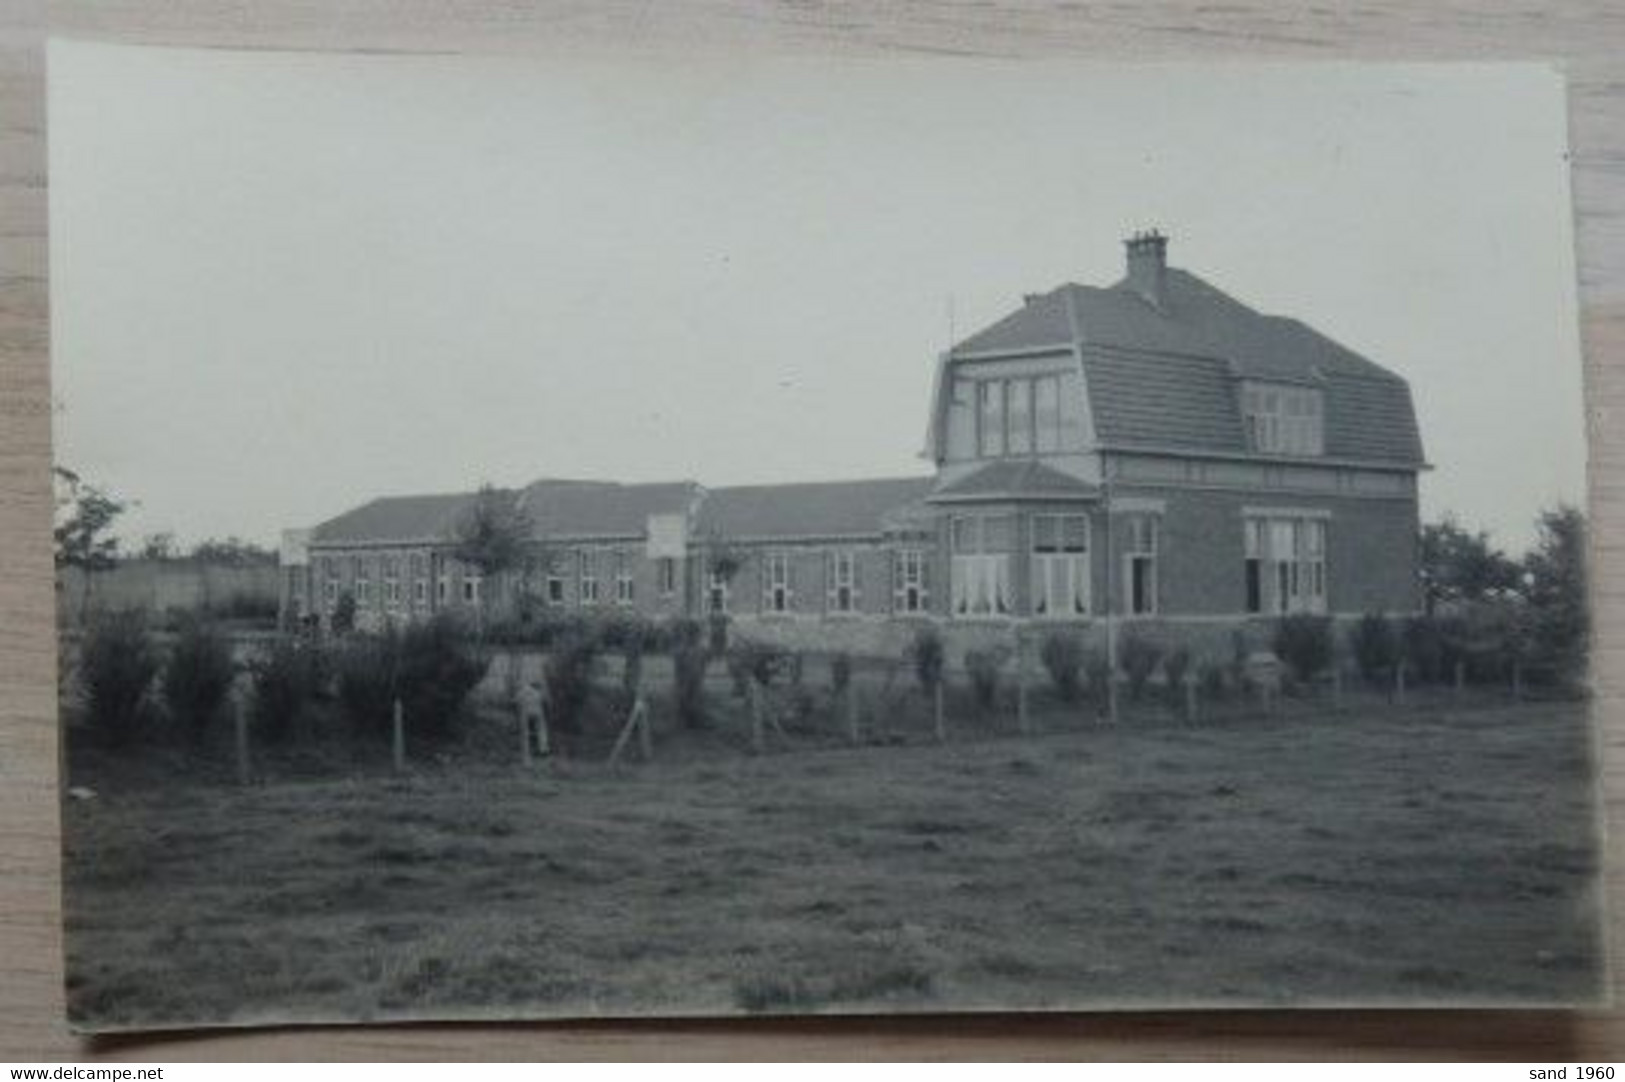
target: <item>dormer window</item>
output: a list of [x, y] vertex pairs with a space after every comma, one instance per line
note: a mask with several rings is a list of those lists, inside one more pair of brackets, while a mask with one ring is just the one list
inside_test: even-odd
[[1296, 455], [1319, 455], [1324, 452], [1322, 392], [1317, 389], [1282, 384], [1246, 383], [1242, 389], [1243, 417], [1251, 449], [1258, 453]]

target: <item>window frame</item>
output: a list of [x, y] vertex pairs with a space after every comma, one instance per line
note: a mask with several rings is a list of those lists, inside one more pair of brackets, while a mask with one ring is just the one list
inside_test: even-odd
[[[1124, 514], [1127, 538], [1124, 543], [1122, 555], [1124, 595], [1123, 599], [1124, 615], [1131, 617], [1155, 617], [1160, 611], [1161, 515], [1155, 512], [1137, 511]], [[1143, 567], [1144, 577], [1139, 574]]]
[[794, 593], [791, 580], [790, 553], [781, 549], [764, 553], [762, 561], [762, 613], [769, 615], [786, 615], [794, 612]]
[[[860, 596], [858, 581], [858, 554], [854, 548], [838, 548], [829, 550], [826, 561], [826, 576], [828, 585], [825, 611], [832, 615], [843, 616], [855, 615], [861, 611]], [[841, 571], [844, 564], [844, 577]]]
[[[1034, 618], [1049, 620], [1075, 620], [1088, 618], [1093, 613], [1092, 548], [1092, 520], [1087, 512], [1069, 511], [1065, 512], [1036, 512], [1031, 515], [1031, 535], [1029, 541], [1029, 572], [1030, 586], [1029, 607]], [[1055, 612], [1056, 586], [1064, 580], [1063, 612]], [[1080, 543], [1071, 544], [1068, 523], [1082, 526], [1076, 536]], [[1043, 536], [1047, 527], [1051, 531], [1047, 545]]]

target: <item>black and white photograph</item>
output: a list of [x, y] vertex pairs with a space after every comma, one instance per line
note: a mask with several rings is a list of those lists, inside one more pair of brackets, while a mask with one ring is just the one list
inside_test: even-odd
[[55, 42], [49, 47], [50, 274], [66, 986], [70, 1022], [81, 1031], [425, 1020], [1361, 1007], [1588, 1007], [1605, 1001], [1596, 737], [1590, 719], [1586, 445], [1563, 72], [1541, 63], [1110, 64], [703, 55], [358, 55]]

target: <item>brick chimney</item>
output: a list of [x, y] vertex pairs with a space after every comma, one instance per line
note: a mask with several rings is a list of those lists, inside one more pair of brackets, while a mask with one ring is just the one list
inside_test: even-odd
[[1136, 233], [1124, 241], [1126, 252], [1127, 284], [1156, 309], [1164, 310], [1166, 298], [1166, 257], [1167, 237], [1154, 230]]

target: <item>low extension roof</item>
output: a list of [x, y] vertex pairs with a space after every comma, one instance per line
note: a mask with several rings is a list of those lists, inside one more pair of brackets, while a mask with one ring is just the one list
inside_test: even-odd
[[447, 494], [399, 496], [378, 498], [318, 525], [312, 533], [311, 544], [317, 546], [328, 544], [368, 544], [381, 543], [404, 544], [444, 542], [454, 538], [458, 524], [478, 495], [473, 492]]
[[631, 484], [608, 482], [545, 479], [528, 485], [519, 495], [520, 505], [532, 520], [535, 537], [543, 539], [572, 539], [641, 537], [645, 533], [650, 515], [687, 514], [702, 490], [696, 483], [687, 481]]
[[932, 502], [976, 501], [1006, 498], [1072, 500], [1098, 498], [1099, 488], [1053, 467], [1031, 459], [1004, 459], [994, 461], [958, 479], [935, 490], [929, 498]]
[[1096, 432], [1107, 445], [1187, 448], [1244, 453], [1248, 450], [1235, 391], [1237, 378], [1304, 383], [1325, 388], [1325, 455], [1419, 465], [1424, 459], [1409, 387], [1403, 379], [1296, 320], [1260, 313], [1185, 270], [1167, 267], [1163, 303], [1155, 306], [1125, 280], [1105, 288], [1068, 284], [1029, 299], [1020, 309], [955, 345], [950, 359], [1078, 348], [1082, 356]]
[[907, 506], [923, 499], [932, 487], [933, 479], [921, 477], [708, 488], [698, 513], [698, 534], [702, 537], [717, 535], [739, 541], [775, 539], [874, 536], [906, 519]]

